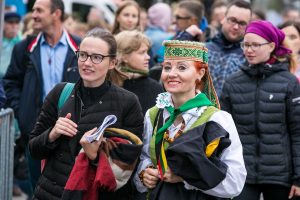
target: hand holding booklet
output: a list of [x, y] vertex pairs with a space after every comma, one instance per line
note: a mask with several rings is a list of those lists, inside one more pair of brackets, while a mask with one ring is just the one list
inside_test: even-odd
[[88, 136], [86, 136], [84, 137], [88, 140], [87, 141], [91, 143], [96, 140], [98, 141], [101, 137], [103, 134], [105, 129], [109, 126], [113, 124], [117, 121], [117, 117], [114, 115], [110, 115], [106, 116], [101, 125], [94, 133]]

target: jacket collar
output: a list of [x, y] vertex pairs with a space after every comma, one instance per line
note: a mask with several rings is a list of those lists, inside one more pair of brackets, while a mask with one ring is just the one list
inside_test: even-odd
[[[37, 46], [40, 41], [41, 38], [43, 33], [41, 31], [31, 42], [28, 46], [27, 49], [31, 54]], [[78, 46], [69, 33], [65, 30], [64, 31], [65, 36], [66, 34], [66, 39], [68, 44], [73, 51], [74, 53], [78, 50]]]
[[231, 42], [227, 40], [222, 32], [218, 33], [212, 40], [214, 42], [218, 44], [221, 48], [228, 49], [228, 50], [231, 49], [235, 49], [240, 48], [240, 43], [242, 40], [235, 42]]
[[256, 77], [264, 76], [268, 76], [274, 73], [282, 71], [286, 71], [290, 70], [288, 68], [289, 64], [287, 61], [281, 62], [278, 61], [273, 64], [266, 63], [262, 63], [253, 65], [250, 65], [250, 64], [242, 66], [241, 69], [243, 71], [247, 74], [251, 76], [258, 76]]

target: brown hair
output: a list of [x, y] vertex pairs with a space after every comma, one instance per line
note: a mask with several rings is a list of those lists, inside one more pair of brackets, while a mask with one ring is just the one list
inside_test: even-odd
[[117, 69], [118, 71], [118, 75], [114, 74], [114, 83], [122, 87], [124, 80], [128, 79], [128, 76], [124, 74], [124, 73], [120, 71], [121, 66], [125, 64], [124, 63], [122, 57], [131, 53], [138, 50], [144, 42], [150, 49], [150, 41], [147, 37], [146, 35], [141, 32], [136, 30], [131, 30], [133, 31], [123, 31], [117, 34], [115, 37], [117, 44], [117, 55], [118, 65]]
[[235, 1], [230, 2], [227, 7], [227, 9], [225, 14], [227, 17], [228, 11], [232, 6], [235, 6], [239, 8], [243, 8], [249, 10], [250, 10], [252, 16], [252, 8], [250, 3], [244, 0], [233, 0]]
[[65, 10], [64, 2], [61, 0], [50, 0], [50, 5], [51, 3], [50, 8], [52, 14], [56, 9], [57, 11], [57, 9], [61, 11], [60, 21], [61, 20], [63, 22], [65, 18], [64, 15], [65, 15], [64, 8]]
[[199, 23], [202, 19], [204, 15], [204, 7], [202, 3], [198, 1], [196, 1], [184, 0], [178, 4], [178, 8], [183, 8], [187, 10], [192, 16], [196, 18]]
[[118, 64], [122, 64], [122, 58], [123, 56], [131, 53], [138, 50], [144, 42], [150, 49], [150, 41], [148, 37], [144, 34], [142, 32], [135, 30], [131, 30], [133, 31], [123, 31], [117, 34], [115, 37], [117, 44], [117, 56], [120, 63]]
[[115, 14], [115, 18], [114, 23], [112, 30], [112, 34], [116, 34], [120, 32], [120, 25], [118, 21], [117, 20], [117, 19], [120, 14], [125, 8], [129, 6], [133, 6], [137, 8], [138, 12], [138, 18], [137, 27], [139, 26], [140, 16], [140, 7], [138, 3], [132, 0], [126, 0], [128, 1], [124, 1], [122, 4], [117, 10]]

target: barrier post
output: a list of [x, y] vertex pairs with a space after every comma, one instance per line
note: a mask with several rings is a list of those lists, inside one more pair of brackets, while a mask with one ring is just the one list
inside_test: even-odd
[[10, 107], [6, 109], [2, 109], [0, 112], [0, 199], [3, 200], [8, 200], [12, 199], [13, 177], [14, 145], [14, 116], [13, 111]]

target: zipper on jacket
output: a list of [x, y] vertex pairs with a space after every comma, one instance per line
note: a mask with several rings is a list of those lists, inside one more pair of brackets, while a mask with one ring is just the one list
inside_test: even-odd
[[77, 92], [77, 96], [80, 101], [80, 107], [78, 119], [78, 124], [81, 119], [81, 115], [83, 108], [84, 105], [82, 100], [79, 94]]
[[254, 132], [256, 139], [256, 145], [255, 166], [256, 178], [255, 176], [256, 182], [257, 183], [258, 181], [258, 168], [259, 162], [258, 164], [259, 158], [259, 154], [260, 150], [259, 143], [260, 137], [258, 125], [259, 121], [259, 90], [260, 84], [259, 77], [256, 77], [256, 85], [255, 102], [255, 114], [254, 118], [255, 124], [255, 134]]

